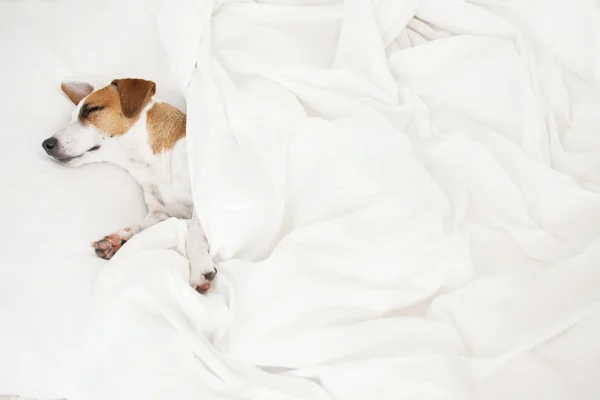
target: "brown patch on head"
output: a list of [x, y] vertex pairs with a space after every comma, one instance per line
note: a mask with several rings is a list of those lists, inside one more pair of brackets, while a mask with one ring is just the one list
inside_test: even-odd
[[120, 79], [114, 81], [108, 86], [94, 92], [87, 97], [85, 102], [80, 109], [79, 119], [82, 124], [92, 124], [102, 133], [108, 136], [117, 136], [125, 134], [138, 119], [142, 110], [148, 103], [155, 92], [155, 86], [154, 82], [138, 79]]
[[156, 154], [171, 149], [177, 141], [186, 136], [186, 115], [171, 105], [164, 103], [159, 103], [150, 108], [147, 113], [147, 129], [149, 136], [149, 142], [153, 153]]
[[90, 124], [94, 125], [100, 132], [108, 136], [116, 136], [125, 134], [131, 127], [135, 121], [126, 118], [121, 111], [119, 96], [115, 87], [111, 86], [106, 87], [98, 90], [87, 97], [80, 110], [79, 117], [80, 122], [85, 125]]
[[135, 118], [139, 115], [141, 111], [148, 103], [156, 91], [156, 86], [154, 82], [141, 79], [119, 79], [117, 80], [113, 80], [111, 84], [117, 88], [119, 95], [122, 112], [128, 118]]

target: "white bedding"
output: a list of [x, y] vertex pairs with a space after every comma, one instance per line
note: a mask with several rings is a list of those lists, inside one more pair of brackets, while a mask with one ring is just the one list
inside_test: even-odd
[[220, 271], [214, 292], [202, 297], [187, 287], [187, 262], [184, 256], [185, 222], [169, 220], [134, 238], [98, 273], [89, 305], [77, 304], [88, 318], [72, 328], [81, 341], [73, 341], [45, 366], [31, 362], [34, 368], [51, 368], [57, 379], [19, 387], [21, 394], [66, 396], [70, 399], [407, 399], [600, 399], [600, 269], [600, 105], [599, 78], [600, 8], [591, 1], [459, 0], [307, 2], [190, 1], [164, 2], [157, 29], [187, 101], [189, 150], [195, 202]]
[[138, 221], [145, 215], [141, 191], [127, 173], [109, 165], [90, 165], [77, 169], [69, 169], [52, 162], [44, 153], [40, 143], [69, 121], [73, 106], [60, 89], [60, 81], [69, 76], [90, 77], [102, 81], [120, 77], [137, 76], [155, 80], [160, 97], [179, 107], [185, 104], [166, 62], [155, 28], [155, 8], [144, 0], [127, 1], [59, 0], [55, 1], [0, 1], [0, 109], [0, 182], [1, 186], [0, 207], [2, 214], [0, 240], [0, 393], [31, 393], [41, 398], [60, 396], [70, 377], [61, 372], [62, 358], [73, 347], [87, 313], [98, 271], [106, 264], [94, 255], [90, 243], [106, 234]]

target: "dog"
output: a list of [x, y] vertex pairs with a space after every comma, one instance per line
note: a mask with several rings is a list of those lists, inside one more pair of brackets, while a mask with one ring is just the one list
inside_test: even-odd
[[126, 169], [142, 187], [148, 214], [141, 222], [117, 231], [92, 244], [96, 254], [105, 259], [109, 259], [132, 237], [145, 229], [171, 217], [189, 219], [186, 247], [187, 256], [190, 262], [190, 285], [202, 294], [210, 289], [216, 276], [216, 270], [209, 252], [209, 245], [193, 205], [186, 149], [186, 115], [174, 107], [154, 97], [156, 90], [155, 82], [142, 79], [114, 79], [110, 85], [97, 89], [88, 80], [68, 79], [62, 82], [61, 89], [76, 106], [69, 124], [42, 142], [43, 149], [52, 159], [65, 166], [74, 167], [96, 162], [109, 162]]

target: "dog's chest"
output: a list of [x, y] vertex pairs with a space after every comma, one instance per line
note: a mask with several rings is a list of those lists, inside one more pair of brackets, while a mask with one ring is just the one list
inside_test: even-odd
[[149, 211], [161, 211], [172, 217], [185, 218], [191, 218], [193, 208], [192, 202], [188, 167], [185, 149], [185, 140], [179, 140], [170, 151], [157, 155], [148, 156], [144, 154], [132, 154], [128, 161], [127, 169], [143, 188], [144, 192], [144, 198], [148, 207]]

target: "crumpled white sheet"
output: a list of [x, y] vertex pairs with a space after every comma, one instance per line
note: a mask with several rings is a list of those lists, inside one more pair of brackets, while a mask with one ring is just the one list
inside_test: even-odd
[[134, 238], [99, 276], [87, 345], [80, 353], [88, 368], [78, 365], [69, 398], [228, 399], [577, 399], [600, 399], [600, 268], [600, 106], [599, 77], [600, 10], [592, 1], [347, 0], [343, 2], [169, 2], [158, 28], [188, 102], [188, 140], [195, 202], [219, 266], [216, 290], [202, 297], [187, 288], [187, 261], [182, 255], [186, 224], [172, 219]]

